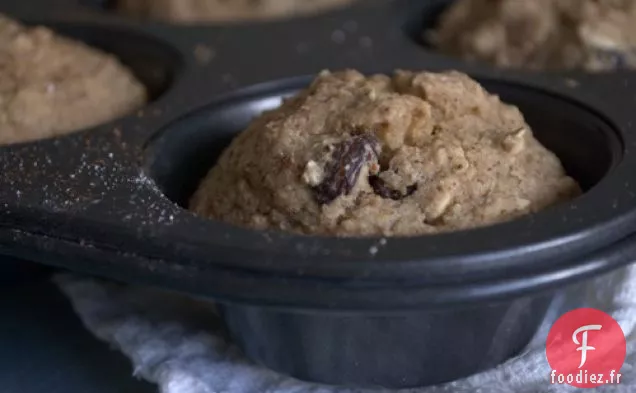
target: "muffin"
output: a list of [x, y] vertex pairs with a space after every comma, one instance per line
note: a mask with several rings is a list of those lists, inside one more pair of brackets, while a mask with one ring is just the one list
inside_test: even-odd
[[356, 0], [118, 0], [117, 7], [121, 12], [142, 17], [150, 18], [179, 23], [209, 22], [224, 21], [269, 19], [315, 13], [332, 8], [343, 6], [351, 3]]
[[437, 29], [428, 35], [431, 42], [443, 52], [470, 60], [483, 61], [502, 67], [527, 68], [537, 70], [572, 69], [584, 69], [592, 72], [636, 67], [636, 0], [536, 0], [530, 1], [508, 0], [457, 0], [441, 17]]
[[57, 35], [45, 27], [26, 27], [4, 15], [0, 14], [0, 119], [0, 145], [29, 141], [61, 135], [100, 124], [121, 116], [143, 105], [147, 97], [145, 87], [114, 57], [77, 41]]
[[567, 176], [558, 158], [538, 142], [518, 109], [502, 102], [466, 75], [455, 71], [440, 73], [398, 71], [391, 77], [383, 75], [365, 76], [354, 70], [321, 73], [308, 88], [275, 109], [256, 118], [247, 129], [236, 137], [201, 183], [190, 202], [191, 211], [203, 216], [254, 229], [274, 229], [306, 234], [345, 236], [410, 236], [459, 230], [494, 224], [516, 218], [577, 196], [581, 191], [576, 181]]

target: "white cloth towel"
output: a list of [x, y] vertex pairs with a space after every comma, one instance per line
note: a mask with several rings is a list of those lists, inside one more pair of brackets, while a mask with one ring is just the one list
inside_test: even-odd
[[[70, 300], [86, 327], [95, 335], [123, 352], [134, 363], [134, 374], [157, 384], [161, 393], [359, 393], [372, 392], [362, 389], [342, 388], [302, 382], [276, 373], [248, 361], [220, 333], [220, 323], [210, 302], [194, 300], [178, 294], [152, 289], [114, 284], [95, 279], [64, 274], [56, 276], [55, 281]], [[627, 356], [620, 385], [608, 385], [594, 390], [602, 392], [636, 392], [636, 265], [596, 279], [595, 286], [574, 286], [555, 303], [546, 322], [528, 348], [519, 356], [494, 369], [460, 380], [434, 387], [404, 390], [400, 393], [546, 393], [579, 391], [574, 388], [549, 383], [550, 369], [545, 357], [545, 341], [549, 327], [556, 318], [569, 309], [581, 306], [598, 308], [612, 315], [620, 324], [627, 338]]]

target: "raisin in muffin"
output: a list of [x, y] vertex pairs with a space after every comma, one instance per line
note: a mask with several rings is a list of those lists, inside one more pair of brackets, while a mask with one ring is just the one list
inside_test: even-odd
[[574, 197], [581, 192], [577, 183], [566, 174], [558, 158], [538, 142], [518, 109], [502, 102], [466, 75], [458, 72], [435, 73], [398, 71], [394, 76], [377, 75], [366, 77], [355, 70], [324, 72], [306, 89], [277, 109], [261, 115], [243, 132], [237, 136], [202, 182], [191, 201], [190, 208], [200, 215], [255, 229], [277, 229], [306, 234], [349, 236], [380, 235], [384, 236], [428, 234], [483, 226], [513, 219]]
[[332, 8], [343, 6], [351, 3], [356, 0], [118, 0], [117, 7], [121, 12], [133, 15], [178, 23], [210, 22], [221, 21], [271, 19], [276, 18], [315, 13]]
[[598, 71], [636, 67], [636, 0], [534, 0], [530, 1], [508, 0], [458, 0], [442, 15], [437, 30], [428, 35], [432, 43], [445, 53], [460, 56], [465, 59], [485, 61], [498, 66], [541, 70], [582, 68], [591, 71]]
[[57, 35], [45, 27], [26, 27], [4, 15], [0, 14], [0, 125], [0, 145], [29, 141], [65, 134], [99, 124], [121, 116], [141, 106], [146, 100], [146, 88], [114, 57], [77, 41]]

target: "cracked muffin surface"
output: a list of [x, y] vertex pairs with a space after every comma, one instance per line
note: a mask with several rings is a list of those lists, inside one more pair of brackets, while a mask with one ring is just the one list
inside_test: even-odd
[[140, 107], [146, 100], [146, 88], [114, 57], [77, 41], [60, 36], [45, 27], [27, 27], [0, 13], [0, 145], [28, 141], [66, 134], [112, 120]]
[[581, 192], [577, 183], [566, 174], [558, 158], [538, 142], [518, 109], [502, 102], [466, 75], [458, 72], [437, 73], [398, 71], [393, 76], [377, 75], [367, 77], [356, 71], [322, 72], [308, 88], [283, 103], [280, 108], [262, 114], [236, 137], [204, 179], [191, 200], [190, 207], [196, 214], [255, 229], [278, 229], [300, 233], [343, 236], [407, 236], [465, 229], [506, 221], [574, 197]]
[[498, 66], [541, 70], [581, 68], [590, 71], [601, 71], [625, 68], [636, 68], [636, 0], [534, 0], [530, 1], [510, 0], [458, 0], [441, 15], [436, 31], [426, 33], [430, 41], [443, 52], [467, 59], [484, 61]]
[[356, 0], [121, 0], [117, 3], [117, 7], [121, 12], [138, 16], [180, 23], [203, 22], [268, 19], [315, 13], [353, 3]]

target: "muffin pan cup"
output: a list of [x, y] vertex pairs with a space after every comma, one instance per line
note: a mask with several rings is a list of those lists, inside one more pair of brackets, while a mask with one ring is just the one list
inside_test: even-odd
[[[42, 0], [34, 0], [0, 5], [3, 10], [26, 23], [40, 23], [118, 55], [149, 88], [154, 100], [135, 114], [84, 131], [52, 139], [0, 147], [0, 253], [130, 283], [163, 287], [215, 299], [234, 339], [249, 357], [274, 369], [305, 380], [343, 385], [393, 388], [429, 385], [463, 377], [503, 362], [523, 350], [543, 320], [547, 309], [567, 284], [579, 282], [633, 262], [636, 255], [636, 144], [632, 112], [636, 96], [636, 76], [629, 71], [594, 75], [582, 73], [534, 73], [498, 70], [479, 64], [469, 64], [432, 52], [413, 38], [414, 26], [432, 21], [442, 1], [373, 1], [315, 16], [272, 22], [179, 26], [132, 20], [67, 0], [63, 6]], [[508, 223], [473, 230], [425, 237], [348, 239], [301, 236], [271, 231], [253, 231], [193, 216], [184, 207], [198, 182], [231, 139], [260, 111], [278, 106], [281, 98], [302, 89], [319, 70], [351, 68], [368, 73], [389, 73], [396, 69], [441, 71], [455, 69], [469, 73], [504, 100], [520, 107], [538, 138], [561, 158], [567, 170], [587, 191], [575, 200]]]

